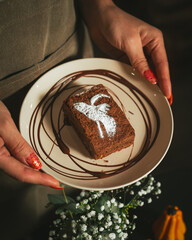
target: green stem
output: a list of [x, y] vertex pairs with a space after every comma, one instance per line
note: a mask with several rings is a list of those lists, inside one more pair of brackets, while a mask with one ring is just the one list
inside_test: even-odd
[[[63, 192], [64, 198], [67, 204], [69, 203], [67, 197], [65, 193], [65, 190], [63, 189], [62, 188]], [[73, 220], [73, 216], [71, 211], [69, 210], [70, 215]]]
[[66, 196], [65, 191], [66, 190], [62, 189], [63, 190], [63, 194], [66, 202], [68, 205], [68, 200]]

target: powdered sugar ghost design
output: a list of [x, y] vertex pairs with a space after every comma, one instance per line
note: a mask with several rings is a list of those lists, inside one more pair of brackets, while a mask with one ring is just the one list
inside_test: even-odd
[[115, 135], [116, 131], [116, 123], [113, 117], [107, 115], [107, 113], [110, 107], [110, 105], [106, 103], [100, 104], [95, 106], [94, 103], [100, 98], [107, 97], [105, 98], [110, 98], [110, 96], [103, 94], [98, 94], [94, 96], [93, 96], [90, 101], [90, 105], [87, 104], [83, 102], [74, 103], [73, 105], [75, 108], [77, 110], [82, 113], [90, 119], [96, 122], [100, 135], [101, 138], [104, 138], [103, 132], [101, 128], [100, 121], [104, 126], [108, 136], [111, 137], [112, 137]]

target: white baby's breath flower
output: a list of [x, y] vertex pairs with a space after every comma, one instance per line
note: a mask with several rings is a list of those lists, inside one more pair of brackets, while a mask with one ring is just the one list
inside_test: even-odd
[[76, 203], [75, 207], [76, 205], [76, 209], [80, 207], [80, 204], [78, 203]]
[[71, 223], [72, 228], [75, 228], [77, 224], [76, 224], [75, 220], [72, 220]]
[[93, 210], [89, 213], [91, 213], [91, 216], [95, 216], [96, 215], [96, 211]]
[[95, 199], [98, 197], [97, 194], [95, 194], [92, 196], [94, 200]]
[[119, 225], [115, 225], [114, 229], [116, 229], [116, 230], [120, 228], [120, 226]]
[[105, 229], [102, 227], [100, 227], [99, 230], [101, 232]]
[[105, 217], [104, 216], [102, 213], [99, 213], [98, 216], [98, 220], [100, 220]]
[[146, 195], [147, 193], [144, 189], [143, 191], [143, 195]]
[[119, 235], [120, 238], [122, 238], [124, 233], [122, 232], [120, 232]]
[[105, 223], [104, 228], [107, 229], [109, 227], [107, 223]]
[[82, 235], [82, 236], [86, 238], [88, 235], [88, 233], [87, 232], [83, 232]]
[[159, 189], [154, 193], [157, 195], [161, 194], [161, 190]]
[[80, 199], [80, 196], [77, 196], [76, 199], [78, 201], [80, 201], [81, 197]]
[[95, 216], [96, 215], [96, 211], [93, 211], [93, 210], [86, 215], [90, 218]]
[[100, 211], [104, 211], [105, 208], [103, 204], [100, 209], [102, 210]]
[[[125, 191], [123, 190], [114, 190], [114, 195], [111, 190], [110, 193], [111, 194], [102, 196], [103, 191], [85, 191], [83, 190], [77, 198], [77, 204], [75, 205], [77, 209], [80, 208], [84, 213], [80, 217], [75, 215], [74, 216], [74, 220], [71, 221], [71, 234], [73, 234], [75, 240], [79, 239], [90, 240], [100, 240], [104, 239], [113, 240], [113, 239], [126, 240], [129, 232], [133, 232], [136, 227], [134, 219], [138, 217], [134, 214], [132, 219], [133, 223], [128, 219], [126, 214], [122, 210], [126, 206], [120, 201], [124, 198], [123, 191], [126, 194], [131, 194], [128, 196], [132, 199], [134, 195], [135, 197], [134, 203], [135, 207], [139, 206], [143, 206], [145, 202], [149, 203], [152, 202], [152, 198], [149, 193], [156, 194], [156, 199], [161, 192], [160, 188], [161, 183], [155, 181], [152, 177], [148, 177], [146, 183], [143, 181], [137, 181], [133, 187], [124, 187]], [[68, 211], [66, 212], [58, 210], [57, 215], [64, 224], [69, 220], [70, 216]], [[56, 219], [53, 223], [55, 228], [59, 231], [63, 231], [66, 225], [61, 225]], [[56, 232], [54, 236], [49, 234], [49, 240], [53, 240], [55, 236], [59, 236], [59, 232]], [[113, 196], [118, 196], [118, 198], [114, 197], [110, 198], [105, 201], [105, 197], [109, 197], [112, 193]], [[69, 235], [63, 234], [62, 239], [68, 239]], [[101, 199], [101, 204], [99, 208], [98, 210], [98, 205]], [[141, 184], [146, 185], [143, 189]], [[129, 203], [126, 202], [126, 205], [129, 206]], [[148, 194], [148, 197], [144, 196]]]
[[116, 234], [114, 233], [110, 233], [109, 236], [110, 239], [116, 239]]
[[107, 207], [111, 207], [111, 202], [108, 200], [106, 203]]
[[110, 221], [107, 223], [108, 227], [109, 227], [113, 224], [112, 221]]
[[132, 228], [132, 230], [135, 230], [136, 226], [135, 223], [133, 223]]
[[64, 219], [62, 220], [66, 219], [66, 215], [62, 214], [61, 217], [61, 219]]
[[140, 196], [144, 195], [143, 194], [141, 190], [138, 192], [139, 197]]
[[148, 186], [146, 190], [147, 193], [150, 193], [151, 191], [151, 186]]
[[97, 196], [98, 198], [101, 197], [102, 194], [99, 192], [97, 192]]
[[114, 214], [113, 212], [113, 217], [114, 219], [118, 219], [119, 218], [117, 212], [115, 212]]
[[81, 218], [85, 223], [87, 220], [87, 216], [83, 215], [82, 214]]
[[138, 180], [135, 185], [138, 186], [142, 185], [141, 184], [140, 180], [139, 182]]
[[123, 233], [123, 237], [125, 240], [128, 236], [128, 233]]
[[122, 204], [121, 202], [118, 207], [121, 208], [125, 207], [124, 206], [123, 202]]
[[92, 240], [92, 236], [91, 235], [87, 235], [87, 236], [86, 240]]
[[144, 204], [144, 202], [142, 201], [138, 201], [138, 205], [141, 206], [145, 205]]
[[114, 202], [114, 206], [117, 206], [117, 202]]
[[85, 191], [83, 191], [85, 190], [81, 191], [80, 196], [83, 197], [85, 196]]
[[127, 229], [127, 225], [125, 223], [123, 226], [123, 229]]
[[140, 196], [145, 195], [146, 195], [147, 192], [145, 190], [141, 189], [138, 193]]
[[157, 182], [157, 187], [161, 187], [161, 183], [159, 182]]
[[91, 209], [89, 208], [91, 208], [89, 204], [87, 206], [86, 204], [86, 209], [89, 210]]
[[86, 224], [82, 224], [81, 226], [81, 230], [84, 232], [87, 231], [87, 225]]
[[88, 199], [84, 199], [83, 202], [83, 204], [87, 204], [88, 203]]
[[114, 239], [116, 239], [116, 234], [114, 233], [110, 233], [109, 236], [109, 238], [113, 240]]
[[130, 192], [130, 195], [134, 195], [134, 191], [132, 189]]
[[122, 221], [122, 219], [120, 218], [118, 218], [118, 223], [121, 223]]

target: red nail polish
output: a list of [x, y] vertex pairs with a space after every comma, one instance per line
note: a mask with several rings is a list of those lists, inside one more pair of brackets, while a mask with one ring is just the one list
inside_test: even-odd
[[168, 99], [169, 104], [172, 105], [173, 101], [173, 94], [171, 92], [171, 97], [169, 98]]
[[52, 187], [50, 188], [57, 189], [64, 189], [64, 187], [59, 186], [61, 187], [50, 186]]
[[149, 69], [145, 71], [144, 74], [145, 78], [151, 82], [152, 84], [156, 84], [157, 82], [157, 80], [153, 72]]
[[33, 153], [31, 153], [26, 160], [29, 165], [33, 168], [35, 169], [39, 169], [43, 166], [42, 165], [37, 156]]

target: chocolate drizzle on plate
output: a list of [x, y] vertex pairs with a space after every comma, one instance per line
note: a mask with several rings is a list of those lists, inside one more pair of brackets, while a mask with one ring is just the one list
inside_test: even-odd
[[[31, 116], [29, 127], [29, 133], [30, 143], [44, 164], [55, 172], [63, 176], [74, 179], [85, 180], [91, 180], [109, 177], [120, 173], [130, 168], [143, 158], [153, 145], [154, 144], [159, 132], [160, 120], [158, 112], [148, 97], [139, 89], [123, 77], [111, 71], [102, 69], [82, 71], [69, 74], [54, 84], [45, 95], [36, 107]], [[134, 102], [142, 117], [146, 130], [146, 137], [141, 149], [136, 156], [132, 157], [134, 145], [130, 146], [131, 150], [129, 155], [125, 161], [118, 164], [113, 164], [110, 160], [110, 154], [102, 163], [97, 160], [89, 159], [82, 157], [78, 157], [71, 153], [71, 146], [67, 144], [63, 131], [66, 126], [69, 126], [69, 123], [64, 115], [62, 104], [67, 96], [78, 93], [87, 88], [94, 86], [86, 83], [82, 85], [75, 84], [81, 77], [92, 77], [97, 78], [102, 82], [106, 81], [118, 88], [126, 94], [130, 101]], [[142, 100], [143, 98], [155, 116], [156, 124], [155, 133], [152, 134], [152, 125], [149, 112]], [[127, 111], [117, 95], [108, 88], [108, 89], [119, 102], [121, 108], [124, 112]], [[52, 154], [56, 148], [60, 152], [59, 156], [62, 156], [62, 160], [58, 161], [56, 154]], [[43, 138], [49, 139], [49, 143], [45, 145]], [[134, 112], [127, 110], [133, 117]], [[121, 84], [125, 86], [125, 88], [121, 88]]]

